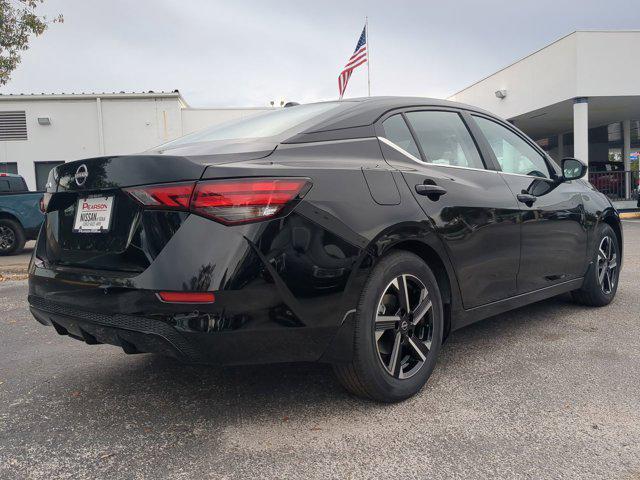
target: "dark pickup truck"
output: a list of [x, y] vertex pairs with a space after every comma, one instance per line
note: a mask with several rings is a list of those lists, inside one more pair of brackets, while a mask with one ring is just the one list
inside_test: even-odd
[[4, 173], [0, 173], [0, 256], [9, 255], [20, 252], [23, 248], [26, 241], [36, 239], [44, 217], [40, 209], [40, 202], [43, 196], [43, 192], [30, 192], [23, 178], [19, 175]]

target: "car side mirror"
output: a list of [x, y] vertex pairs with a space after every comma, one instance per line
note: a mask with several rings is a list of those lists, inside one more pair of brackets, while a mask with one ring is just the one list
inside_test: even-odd
[[562, 180], [565, 181], [574, 180], [582, 178], [587, 172], [588, 168], [583, 162], [575, 158], [564, 158], [561, 162], [562, 176]]

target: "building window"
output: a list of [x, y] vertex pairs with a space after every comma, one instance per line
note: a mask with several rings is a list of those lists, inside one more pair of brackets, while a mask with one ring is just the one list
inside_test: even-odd
[[16, 162], [0, 162], [0, 173], [18, 174], [17, 164]]
[[59, 165], [65, 164], [64, 162], [51, 161], [47, 162], [34, 162], [36, 179], [36, 191], [43, 191], [46, 189], [46, 185], [49, 173], [52, 169]]
[[589, 129], [589, 170], [595, 172], [624, 170], [622, 130], [622, 126], [620, 122], [610, 124]]
[[631, 120], [630, 123], [630, 156], [629, 161], [631, 170], [636, 172], [639, 170], [640, 156], [640, 120]]
[[26, 116], [25, 111], [0, 111], [0, 141], [27, 140], [27, 135]]

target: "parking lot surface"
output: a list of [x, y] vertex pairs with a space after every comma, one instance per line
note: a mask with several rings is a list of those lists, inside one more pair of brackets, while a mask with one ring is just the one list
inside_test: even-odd
[[23, 280], [27, 278], [27, 274], [26, 269], [28, 265], [35, 243], [34, 241], [29, 241], [25, 246], [24, 250], [18, 254], [5, 256], [0, 256], [0, 282], [11, 280]]
[[625, 221], [625, 263], [615, 303], [600, 310], [574, 305], [567, 296], [546, 301], [483, 321], [454, 333], [442, 349], [441, 358], [430, 381], [418, 396], [397, 405], [381, 405], [351, 397], [336, 384], [328, 366], [308, 364], [220, 368], [185, 366], [173, 360], [154, 355], [127, 356], [114, 346], [87, 346], [35, 323], [26, 309], [26, 281], [7, 281], [0, 284], [0, 479], [101, 478], [309, 478], [593, 478], [640, 479], [640, 221]]

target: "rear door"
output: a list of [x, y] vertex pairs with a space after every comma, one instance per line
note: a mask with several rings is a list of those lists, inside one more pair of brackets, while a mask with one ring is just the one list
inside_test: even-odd
[[516, 291], [516, 278], [519, 261], [520, 241], [517, 203], [507, 186], [491, 164], [487, 167], [459, 111], [442, 109], [410, 111], [390, 115], [381, 122], [381, 143], [385, 157], [389, 163], [400, 169], [412, 193], [430, 219], [446, 248], [456, 271], [465, 309], [472, 308], [514, 295]]
[[517, 199], [521, 211], [522, 245], [520, 268], [517, 276], [519, 293], [524, 293], [584, 275], [587, 241], [586, 221], [581, 191], [578, 182], [558, 182], [556, 169], [539, 149], [528, 139], [518, 131], [491, 118], [474, 114], [472, 118], [488, 143], [489, 148], [501, 170], [500, 175]]

